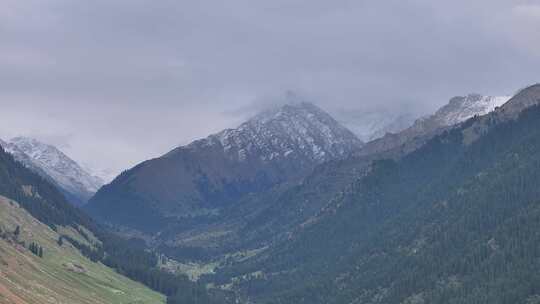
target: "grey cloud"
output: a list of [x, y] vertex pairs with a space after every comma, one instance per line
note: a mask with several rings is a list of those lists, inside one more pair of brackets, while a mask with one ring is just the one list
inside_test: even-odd
[[537, 67], [540, 62], [540, 24], [539, 3], [534, 1], [489, 0], [444, 2], [422, 0], [358, 1], [286, 0], [264, 1], [233, 0], [229, 1], [191, 0], [182, 1], [122, 0], [75, 1], [71, 0], [0, 0], [0, 106], [4, 109], [0, 123], [0, 138], [20, 134], [36, 136], [64, 145], [70, 154], [85, 163], [120, 170], [146, 158], [156, 156], [173, 147], [222, 128], [233, 126], [257, 110], [273, 103], [274, 97], [289, 89], [297, 91], [334, 113], [406, 107], [418, 112], [426, 112], [440, 105], [452, 96], [472, 92], [491, 94], [509, 94], [524, 85], [538, 81]]

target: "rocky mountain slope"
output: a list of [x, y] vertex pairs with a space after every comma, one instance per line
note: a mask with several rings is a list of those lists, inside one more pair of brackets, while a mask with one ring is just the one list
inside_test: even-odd
[[355, 135], [335, 121], [332, 117], [311, 103], [297, 102], [272, 109], [258, 115], [234, 129], [229, 129], [175, 149], [163, 156], [143, 163], [123, 173], [110, 184], [104, 187], [94, 196], [85, 209], [98, 218], [110, 222], [142, 230], [161, 230], [167, 224], [167, 220], [178, 223], [178, 218], [187, 218], [217, 214], [224, 208], [233, 204], [248, 195], [263, 192], [277, 185], [300, 180], [317, 165], [332, 159], [344, 158], [361, 147], [362, 143]]
[[429, 120], [436, 122], [439, 126], [448, 126], [457, 124], [475, 116], [481, 116], [493, 111], [507, 102], [512, 96], [485, 96], [478, 94], [470, 94], [466, 96], [460, 96], [452, 98], [449, 103], [440, 109], [432, 116], [420, 120], [418, 123]]
[[87, 172], [78, 164], [54, 146], [45, 144], [34, 139], [25, 137], [16, 137], [7, 142], [0, 143], [6, 151], [12, 154], [16, 160], [20, 162], [30, 169], [57, 185], [64, 193], [70, 202], [79, 206], [85, 204], [92, 195], [103, 185], [103, 181], [99, 178], [91, 175]]

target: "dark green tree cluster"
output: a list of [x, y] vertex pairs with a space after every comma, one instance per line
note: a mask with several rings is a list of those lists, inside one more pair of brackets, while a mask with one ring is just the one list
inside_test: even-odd
[[74, 247], [78, 249], [81, 253], [82, 254], [93, 262], [97, 262], [102, 261], [105, 255], [105, 254], [101, 246], [96, 246], [96, 248], [90, 246], [79, 242], [71, 237], [66, 235], [61, 235], [58, 241], [59, 245], [63, 244], [63, 240], [65, 240], [72, 244]]
[[43, 253], [43, 248], [38, 244], [34, 242], [31, 242], [29, 246], [29, 250], [35, 255], [41, 258], [43, 257], [44, 251]]
[[223, 303], [223, 299], [217, 299], [213, 298], [208, 294], [204, 288], [201, 287], [196, 289], [181, 290], [177, 291], [174, 295], [167, 298], [167, 304], [191, 304], [208, 303], [219, 304]]

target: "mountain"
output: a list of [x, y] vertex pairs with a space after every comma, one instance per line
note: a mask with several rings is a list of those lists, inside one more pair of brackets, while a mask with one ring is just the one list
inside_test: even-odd
[[507, 102], [512, 96], [485, 96], [478, 94], [470, 94], [466, 96], [460, 96], [452, 98], [449, 103], [440, 109], [433, 115], [418, 122], [419, 125], [423, 121], [431, 121], [431, 124], [436, 124], [442, 126], [448, 126], [457, 124], [475, 116], [481, 116], [490, 113]]
[[388, 133], [384, 136], [374, 140], [365, 145], [358, 155], [371, 155], [392, 150], [399, 148], [406, 153], [424, 143], [426, 139], [430, 138], [446, 129], [475, 116], [484, 115], [492, 111], [501, 106], [511, 98], [508, 96], [486, 96], [478, 94], [470, 94], [466, 96], [458, 96], [450, 99], [449, 103], [442, 107], [433, 114], [416, 120], [413, 125], [396, 133]]
[[[287, 238], [243, 259], [222, 264], [208, 280], [215, 285], [233, 289], [253, 303], [516, 303], [533, 303], [540, 298], [538, 269], [540, 204], [538, 200], [540, 185], [540, 85], [534, 85], [519, 92], [506, 103], [487, 115], [474, 117], [436, 135], [413, 151], [400, 157], [376, 159], [368, 164], [368, 168], [331, 196], [311, 196], [307, 205], [316, 204], [323, 207], [289, 232]], [[356, 156], [344, 161], [350, 166], [361, 159]], [[335, 169], [326, 169], [326, 174], [335, 174]]]
[[282, 183], [298, 181], [317, 165], [328, 160], [345, 157], [362, 146], [362, 142], [353, 134], [334, 120], [331, 116], [312, 104], [304, 102], [296, 102], [271, 109], [256, 116], [234, 129], [228, 129], [185, 146], [181, 146], [158, 158], [144, 162], [118, 176], [112, 183], [101, 188], [85, 207], [89, 213], [104, 221], [141, 230], [154, 231], [161, 230], [169, 222], [176, 222], [181, 219], [214, 214], [240, 200], [247, 195], [262, 192]]
[[[499, 106], [508, 98], [483, 97], [477, 94], [472, 94], [465, 97], [456, 97], [451, 100], [432, 115], [417, 120], [414, 124], [395, 134], [387, 134], [381, 138], [367, 143], [348, 158], [329, 162], [318, 166], [297, 185], [293, 185], [280, 193], [272, 193], [266, 202], [259, 203], [268, 207], [248, 216], [244, 214], [242, 217], [247, 219], [243, 229], [237, 238], [243, 240], [243, 246], [254, 247], [267, 246], [269, 238], [274, 242], [286, 239], [291, 232], [299, 225], [309, 222], [312, 217], [316, 215], [344, 192], [354, 180], [369, 173], [370, 165], [375, 161], [386, 158], [399, 159], [421, 147], [433, 137], [451, 128], [455, 127], [468, 118], [485, 113]], [[190, 233], [192, 239], [195, 232]]]
[[[301, 102], [294, 104], [289, 104], [268, 110], [258, 115], [234, 129], [225, 130], [200, 141], [196, 141], [187, 147], [187, 149], [197, 149], [203, 146], [220, 146], [227, 158], [240, 162], [252, 160], [267, 162], [273, 161], [278, 162], [285, 159], [295, 158], [306, 162], [319, 163], [332, 159], [343, 157], [361, 145], [360, 141], [348, 130], [339, 124], [329, 115], [311, 103]], [[172, 151], [167, 155], [173, 155], [186, 149], [181, 147]]]
[[351, 130], [364, 142], [370, 142], [384, 137], [387, 133], [396, 134], [414, 125], [416, 130], [425, 132], [430, 129], [451, 126], [468, 119], [476, 115], [484, 115], [492, 111], [506, 102], [511, 96], [487, 96], [474, 93], [463, 96], [457, 96], [451, 99], [450, 102], [442, 107], [434, 114], [419, 118], [420, 114], [403, 105], [392, 108], [385, 108], [381, 107], [369, 110], [342, 110], [336, 112], [336, 116], [340, 122]]
[[417, 120], [409, 130], [411, 132], [422, 133], [420, 132], [428, 133], [436, 129], [455, 125], [475, 116], [481, 116], [491, 112], [505, 103], [510, 99], [510, 96], [485, 96], [478, 94], [470, 94], [466, 96], [460, 96], [450, 99], [449, 103], [444, 106], [432, 115]]
[[70, 202], [79, 206], [85, 204], [92, 195], [103, 185], [103, 181], [99, 178], [91, 175], [73, 160], [66, 155], [54, 146], [45, 144], [34, 139], [25, 137], [16, 137], [7, 142], [0, 142], [7, 152], [11, 153], [16, 159], [30, 169], [57, 185], [64, 193]]

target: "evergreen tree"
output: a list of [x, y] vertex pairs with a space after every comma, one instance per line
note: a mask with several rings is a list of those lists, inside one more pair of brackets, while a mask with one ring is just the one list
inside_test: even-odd
[[33, 241], [31, 244], [30, 242], [29, 249], [33, 254], [37, 255], [37, 250], [36, 245]]

